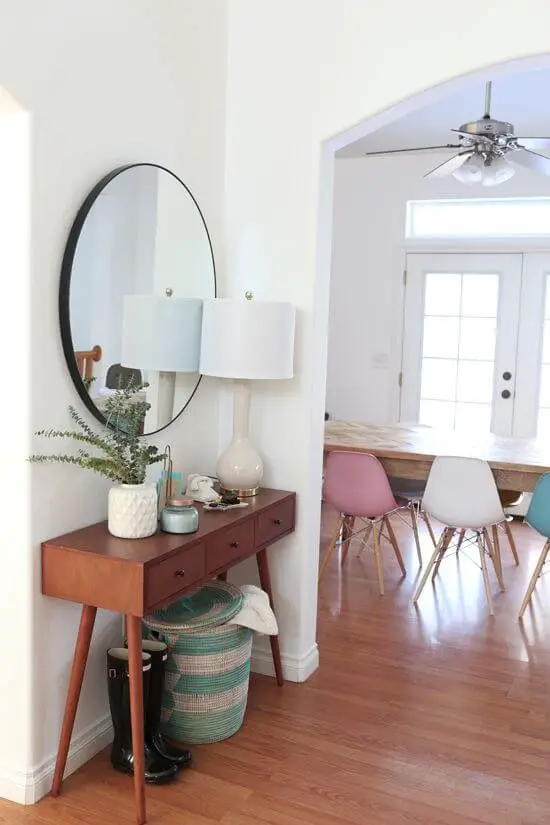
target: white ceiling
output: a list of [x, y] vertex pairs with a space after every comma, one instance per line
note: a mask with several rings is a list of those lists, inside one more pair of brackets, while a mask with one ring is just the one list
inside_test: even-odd
[[[338, 157], [362, 157], [367, 152], [451, 143], [456, 143], [457, 135], [449, 130], [466, 122], [478, 120], [484, 115], [485, 95], [485, 81], [493, 78], [466, 80], [461, 90], [435, 103], [415, 111], [372, 133], [339, 151]], [[518, 136], [550, 136], [550, 69], [539, 70], [498, 77], [493, 83], [491, 113], [492, 117], [512, 123]], [[539, 144], [541, 152], [550, 153], [550, 141], [546, 144]]]

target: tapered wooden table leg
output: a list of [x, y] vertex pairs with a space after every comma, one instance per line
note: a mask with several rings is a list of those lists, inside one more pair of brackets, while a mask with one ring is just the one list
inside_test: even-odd
[[[271, 607], [274, 610], [270, 575], [266, 549], [262, 549], [256, 555], [257, 560], [260, 582], [262, 589], [268, 594]], [[270, 636], [270, 642], [277, 682], [279, 686], [284, 686], [284, 680], [280, 649], [278, 635]]]
[[144, 775], [144, 720], [143, 697], [143, 678], [141, 621], [138, 617], [126, 615], [129, 658], [130, 706], [131, 713], [132, 747], [134, 758], [134, 782], [136, 817], [138, 825], [143, 825], [146, 821], [145, 784]]
[[57, 796], [60, 792], [64, 772], [83, 680], [97, 609], [98, 608], [83, 604], [73, 660], [57, 756], [51, 792], [53, 796]]

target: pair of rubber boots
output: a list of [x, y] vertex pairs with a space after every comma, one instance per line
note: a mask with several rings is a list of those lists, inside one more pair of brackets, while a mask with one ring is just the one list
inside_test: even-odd
[[[153, 640], [143, 640], [142, 649], [145, 761], [145, 781], [151, 784], [160, 784], [172, 781], [178, 770], [188, 765], [191, 760], [191, 752], [177, 748], [169, 743], [159, 731], [167, 654], [167, 645], [162, 642]], [[133, 775], [134, 758], [132, 744], [128, 650], [124, 648], [110, 648], [107, 652], [107, 668], [109, 701], [114, 730], [114, 739], [111, 752], [111, 764], [117, 770], [127, 774]]]

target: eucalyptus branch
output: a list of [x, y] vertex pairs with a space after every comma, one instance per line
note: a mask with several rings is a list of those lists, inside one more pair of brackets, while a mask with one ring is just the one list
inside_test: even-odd
[[118, 483], [135, 484], [143, 483], [149, 465], [162, 461], [164, 457], [155, 446], [146, 444], [139, 436], [147, 411], [150, 407], [149, 403], [136, 398], [136, 393], [141, 392], [149, 384], [136, 384], [131, 380], [125, 388], [119, 387], [105, 404], [106, 427], [102, 433], [97, 433], [84, 419], [74, 407], [69, 406], [69, 414], [78, 429], [71, 430], [42, 429], [34, 433], [40, 437], [67, 439], [97, 450], [99, 454], [95, 455], [89, 452], [81, 446], [76, 454], [32, 455], [29, 460], [33, 463], [59, 463], [70, 464], [97, 472]]

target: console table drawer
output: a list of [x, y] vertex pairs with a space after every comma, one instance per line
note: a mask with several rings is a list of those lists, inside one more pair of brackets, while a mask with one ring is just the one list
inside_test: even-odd
[[294, 499], [290, 499], [270, 508], [265, 512], [260, 514], [257, 519], [257, 526], [256, 545], [261, 546], [276, 539], [280, 535], [287, 533], [293, 529], [295, 517], [294, 512]]
[[238, 559], [254, 553], [254, 522], [248, 519], [245, 523], [226, 528], [222, 533], [209, 540], [206, 547], [207, 565], [209, 570], [215, 570], [230, 563], [232, 559]]
[[200, 544], [191, 548], [182, 551], [162, 562], [148, 568], [146, 582], [146, 605], [151, 606], [177, 593], [185, 587], [203, 578], [206, 573], [206, 565], [205, 544]]

